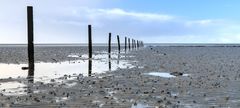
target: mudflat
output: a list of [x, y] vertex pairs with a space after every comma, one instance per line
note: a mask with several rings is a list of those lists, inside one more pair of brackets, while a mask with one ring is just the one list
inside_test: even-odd
[[[95, 48], [95, 55], [92, 61], [98, 61], [102, 63], [103, 70], [96, 66], [95, 74], [91, 76], [86, 76], [79, 67], [79, 71], [71, 70], [72, 66], [62, 69], [61, 74], [56, 72], [56, 77], [38, 76], [37, 72], [53, 73], [44, 68], [50, 67], [54, 64], [59, 64], [65, 62], [72, 64], [81, 64], [88, 60], [85, 56], [87, 53], [87, 48], [69, 47], [36, 48], [35, 58], [37, 63], [50, 63], [38, 69], [33, 82], [29, 81], [25, 76], [7, 77], [3, 77], [3, 73], [12, 69], [5, 68], [9, 65], [13, 65], [13, 67], [27, 63], [27, 56], [24, 46], [23, 49], [11, 47], [12, 48], [1, 47], [0, 61], [2, 66], [6, 66], [0, 73], [1, 78], [0, 83], [0, 106], [3, 107], [50, 107], [68, 107], [72, 108], [79, 107], [83, 108], [98, 107], [109, 108], [107, 107], [132, 108], [163, 108], [167, 107], [192, 108], [208, 108], [227, 107], [236, 108], [240, 107], [240, 47], [216, 47], [212, 46], [200, 47], [190, 47], [186, 46], [182, 47], [158, 46], [149, 46], [136, 50], [132, 50], [125, 53], [124, 49], [119, 55], [114, 51], [110, 60], [105, 56], [107, 51], [105, 47]], [[109, 69], [109, 62], [114, 65], [112, 69]], [[62, 66], [55, 66], [57, 68]]]

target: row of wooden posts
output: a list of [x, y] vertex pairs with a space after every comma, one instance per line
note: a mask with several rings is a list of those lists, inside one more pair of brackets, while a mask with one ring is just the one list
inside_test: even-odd
[[[29, 69], [28, 76], [30, 78], [34, 76], [34, 44], [33, 42], [34, 38], [34, 34], [33, 17], [33, 8], [32, 6], [28, 6], [27, 9], [27, 19], [28, 37], [28, 64], [29, 62], [28, 69]], [[136, 40], [132, 39], [132, 45], [131, 44], [131, 39], [126, 37], [125, 38], [125, 53], [127, 50], [127, 45], [129, 50], [133, 49], [137, 49], [144, 46], [144, 45], [143, 41]], [[92, 26], [90, 25], [88, 25], [88, 42], [89, 58], [89, 64], [92, 64], [92, 59], [91, 61], [92, 55]], [[109, 42], [108, 47], [109, 59], [111, 56], [111, 35], [113, 34], [109, 33]], [[118, 45], [118, 50], [120, 54], [121, 48], [120, 43], [120, 39], [119, 35], [117, 35]], [[89, 65], [89, 73], [91, 74], [92, 67], [93, 66]], [[128, 41], [128, 46], [127, 43], [127, 39]], [[132, 46], [132, 48], [130, 47]]]
[[[127, 50], [127, 45], [129, 49], [129, 50], [134, 49], [139, 49], [139, 48], [144, 46], [144, 45], [143, 41], [136, 40], [132, 39], [132, 49], [131, 46], [131, 41], [130, 43], [131, 39], [126, 37], [125, 38], [125, 53]], [[89, 43], [88, 41], [89, 51], [89, 58], [92, 58], [92, 26], [90, 25], [88, 25], [88, 35]], [[111, 45], [112, 33], [109, 33], [108, 49], [108, 53], [111, 53]], [[119, 35], [118, 34], [117, 37], [118, 48], [119, 54], [121, 50], [120, 39]], [[128, 45], [126, 44], [128, 43]], [[128, 39], [128, 42], [127, 41]]]

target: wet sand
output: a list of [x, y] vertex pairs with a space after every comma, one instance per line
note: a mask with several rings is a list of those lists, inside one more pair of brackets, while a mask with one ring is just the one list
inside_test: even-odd
[[[0, 107], [24, 107], [29, 108], [38, 106], [39, 107], [79, 107], [84, 108], [101, 107], [106, 108], [111, 107], [118, 108], [157, 108], [155, 107], [163, 108], [167, 107], [168, 108], [176, 107], [183, 108], [210, 108], [227, 107], [236, 108], [240, 107], [240, 54], [239, 56], [240, 47], [159, 47], [155, 46], [151, 47], [142, 48], [136, 51], [132, 51], [125, 53], [121, 52], [120, 60], [127, 60], [133, 67], [119, 68], [115, 70], [97, 74], [91, 77], [86, 77], [82, 74], [64, 75], [62, 77], [51, 79], [50, 78], [48, 83], [40, 80], [30, 83], [25, 77], [13, 78], [4, 78], [0, 80]], [[15, 63], [12, 61], [16, 61], [19, 63], [25, 63], [26, 61], [17, 57], [10, 56], [5, 53], [1, 53], [1, 57], [10, 57], [8, 58], [2, 58], [0, 62], [7, 63]], [[61, 56], [55, 56], [48, 53], [46, 58], [50, 57], [55, 59], [58, 61], [64, 61], [72, 52], [66, 52]], [[10, 88], [5, 86], [14, 81], [14, 87]], [[39, 61], [44, 61], [53, 62], [43, 58], [39, 56]], [[76, 52], [77, 54], [82, 55], [86, 53]], [[53, 50], [59, 52], [60, 55], [62, 53], [58, 50]], [[43, 55], [42, 52], [38, 54], [35, 55]], [[3, 62], [3, 60], [7, 60], [9, 62]], [[77, 60], [82, 58], [73, 58]], [[59, 53], [51, 53], [55, 55]], [[15, 83], [19, 83], [17, 87]], [[72, 48], [74, 52], [76, 49]], [[105, 50], [101, 49], [100, 52]], [[107, 63], [109, 61], [103, 61]]]

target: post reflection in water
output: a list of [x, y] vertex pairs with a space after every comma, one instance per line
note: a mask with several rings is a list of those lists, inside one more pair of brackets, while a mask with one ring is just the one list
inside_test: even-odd
[[34, 83], [34, 69], [30, 69], [29, 68], [28, 73], [27, 79], [29, 83]]
[[92, 58], [89, 58], [88, 63], [88, 76], [91, 76], [92, 74]]
[[119, 66], [120, 58], [120, 52], [118, 54], [117, 63]]
[[111, 55], [110, 53], [108, 57], [109, 67], [109, 71], [111, 71]]
[[27, 80], [28, 82], [27, 87], [28, 85], [27, 90], [28, 95], [29, 94], [33, 93], [33, 90], [31, 88], [33, 82], [34, 84], [34, 69], [29, 69], [28, 72]]

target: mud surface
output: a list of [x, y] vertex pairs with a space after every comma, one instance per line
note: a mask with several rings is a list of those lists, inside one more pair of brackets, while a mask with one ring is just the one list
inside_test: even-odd
[[[0, 107], [37, 107], [79, 107], [84, 108], [99, 107], [140, 108], [154, 108], [158, 107], [163, 108], [168, 107], [189, 108], [222, 108], [226, 107], [236, 108], [240, 107], [240, 53], [240, 47], [156, 47], [147, 47], [125, 53], [124, 51], [119, 55], [123, 56], [119, 60], [126, 60], [134, 67], [120, 68], [113, 71], [107, 71], [90, 77], [86, 77], [77, 72], [73, 75], [64, 75], [58, 78], [50, 79], [47, 83], [41, 80], [32, 82], [23, 77], [15, 78], [4, 78], [0, 80]], [[68, 52], [68, 50], [60, 51], [59, 49], [51, 48], [49, 50], [46, 48], [40, 50], [36, 53], [38, 61], [53, 62], [47, 58], [53, 58], [59, 61], [65, 61], [68, 55], [72, 53], [82, 55], [87, 53], [81, 52], [71, 52], [81, 50], [74, 48]], [[18, 57], [24, 58], [26, 54], [17, 54], [13, 52], [20, 49], [7, 49], [0, 48], [1, 52], [1, 63], [13, 63], [15, 60], [20, 63], [24, 63], [27, 61]], [[47, 57], [42, 56], [46, 49]], [[96, 51], [105, 51], [105, 48]], [[7, 51], [12, 52], [10, 57]], [[172, 76], [170, 77], [163, 76], [167, 74]], [[82, 58], [73, 58], [77, 60]], [[10, 87], [5, 85], [12, 85]], [[155, 73], [161, 73], [160, 75]], [[4, 62], [6, 60], [9, 62]]]

